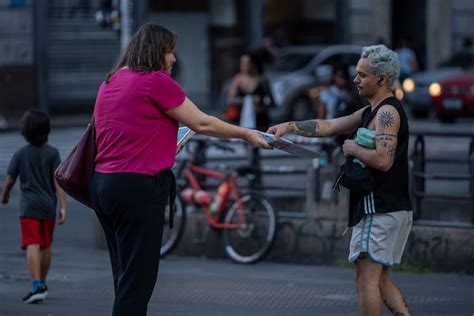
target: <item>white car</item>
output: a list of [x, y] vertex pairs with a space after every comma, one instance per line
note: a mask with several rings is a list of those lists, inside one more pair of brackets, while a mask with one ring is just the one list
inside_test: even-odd
[[291, 46], [282, 48], [280, 53], [274, 65], [266, 71], [266, 76], [269, 81], [276, 105], [276, 107], [271, 109], [270, 114], [271, 120], [274, 122], [289, 120], [303, 120], [312, 117], [314, 114], [313, 106], [309, 97], [310, 89], [316, 86], [327, 86], [331, 81], [333, 65], [342, 64], [348, 66], [351, 76], [355, 76], [355, 67], [361, 55], [362, 47], [354, 45], [333, 45], [331, 46]]

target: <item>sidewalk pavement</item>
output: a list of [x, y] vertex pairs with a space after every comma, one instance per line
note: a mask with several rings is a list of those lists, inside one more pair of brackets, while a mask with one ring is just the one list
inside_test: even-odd
[[[273, 263], [265, 261], [254, 265], [237, 265], [228, 260], [211, 260], [203, 258], [171, 256], [162, 260], [158, 283], [150, 303], [148, 315], [299, 315], [357, 315], [357, 304], [354, 286], [354, 269], [347, 268]], [[66, 225], [56, 227], [53, 249], [53, 261], [48, 279], [49, 295], [46, 301], [33, 305], [25, 304], [20, 300], [29, 290], [30, 282], [24, 252], [19, 249], [20, 235], [17, 213], [19, 192], [17, 185], [12, 192], [10, 204], [0, 207], [0, 316], [59, 315], [110, 315], [113, 301], [113, 284], [107, 251], [96, 248], [94, 244], [94, 218], [91, 211], [71, 200]], [[470, 275], [394, 272], [392, 276], [404, 293], [413, 315], [474, 315], [474, 276]], [[391, 314], [385, 308], [384, 315]]]

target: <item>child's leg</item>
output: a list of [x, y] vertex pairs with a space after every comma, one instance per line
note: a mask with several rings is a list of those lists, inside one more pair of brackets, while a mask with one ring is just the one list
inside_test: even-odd
[[55, 225], [55, 219], [50, 219], [46, 220], [42, 220], [41, 224], [42, 224], [41, 232], [40, 253], [40, 277], [42, 287], [45, 291], [45, 295], [47, 295], [46, 277], [49, 271], [50, 265], [51, 263], [52, 253], [51, 249], [54, 231]]
[[51, 247], [48, 248], [40, 250], [40, 280], [45, 281], [50, 267], [51, 261]]
[[31, 244], [26, 247], [26, 253], [28, 264], [29, 269], [32, 281], [39, 280], [41, 280], [41, 264], [40, 249], [40, 245], [38, 244]]

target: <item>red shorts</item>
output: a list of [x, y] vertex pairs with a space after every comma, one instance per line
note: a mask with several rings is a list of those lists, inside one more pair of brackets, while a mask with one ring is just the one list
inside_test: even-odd
[[22, 239], [21, 244], [21, 248], [25, 250], [28, 245], [39, 244], [41, 249], [45, 249], [51, 247], [54, 229], [55, 227], [55, 219], [49, 219], [45, 220], [41, 219], [26, 217], [20, 217], [21, 231]]

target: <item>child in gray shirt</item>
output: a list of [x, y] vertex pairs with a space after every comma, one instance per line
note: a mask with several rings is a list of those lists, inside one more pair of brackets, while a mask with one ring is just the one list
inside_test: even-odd
[[51, 247], [53, 234], [56, 221], [56, 207], [57, 201], [56, 192], [59, 198], [60, 206], [58, 224], [64, 224], [67, 209], [64, 192], [55, 182], [53, 174], [60, 162], [59, 153], [57, 149], [47, 144], [48, 137], [50, 130], [50, 119], [46, 113], [34, 110], [29, 110], [24, 115], [22, 119], [21, 133], [29, 144], [24, 146], [15, 152], [9, 164], [1, 198], [2, 204], [8, 204], [10, 192], [18, 177], [20, 181], [20, 200], [19, 207], [22, 242], [22, 249], [25, 249], [32, 281], [31, 291], [22, 299], [26, 303], [34, 303], [44, 300], [47, 295], [46, 277], [48, 272], [51, 260]]

